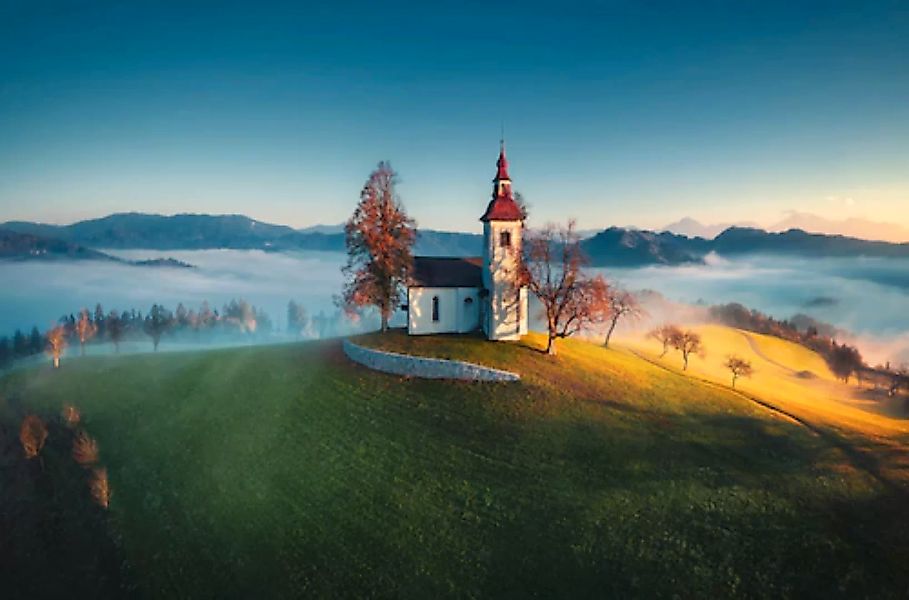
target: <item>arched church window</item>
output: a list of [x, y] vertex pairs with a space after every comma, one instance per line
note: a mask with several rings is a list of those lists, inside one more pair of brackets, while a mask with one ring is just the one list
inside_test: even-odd
[[501, 231], [500, 234], [500, 247], [511, 247], [511, 231]]
[[437, 323], [440, 319], [439, 314], [439, 296], [433, 296], [432, 301], [432, 321]]

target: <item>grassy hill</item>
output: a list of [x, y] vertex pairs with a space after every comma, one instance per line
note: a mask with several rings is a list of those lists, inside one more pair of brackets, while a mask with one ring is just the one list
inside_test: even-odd
[[[872, 434], [834, 417], [786, 416], [799, 408], [781, 393], [777, 399], [756, 396], [763, 376], [787, 382], [792, 375], [761, 363], [741, 394], [727, 390], [710, 360], [694, 361], [691, 375], [678, 373], [669, 358], [657, 361], [655, 346], [629, 344], [613, 350], [568, 340], [554, 359], [536, 351], [542, 340], [532, 335], [522, 344], [492, 344], [467, 336], [410, 338], [396, 333], [361, 337], [361, 343], [429, 355], [460, 358], [520, 372], [521, 383], [478, 384], [414, 380], [371, 372], [346, 361], [337, 341], [200, 352], [64, 360], [62, 369], [37, 368], [0, 378], [2, 468], [0, 563], [2, 579], [13, 592], [95, 594], [125, 588], [140, 596], [288, 596], [301, 594], [423, 597], [445, 595], [682, 596], [903, 596], [909, 587], [906, 488], [887, 452], [906, 447], [898, 426]], [[85, 429], [98, 440], [113, 492], [108, 512], [89, 503], [84, 472], [69, 462], [67, 432], [56, 417], [67, 402], [80, 408]], [[41, 463], [23, 461], [16, 437], [19, 420], [28, 412], [42, 415], [52, 426]], [[810, 357], [759, 338], [752, 347], [739, 331], [710, 331], [715, 349], [725, 341], [758, 358], [755, 347], [784, 366]], [[816, 361], [808, 386], [834, 384]]]

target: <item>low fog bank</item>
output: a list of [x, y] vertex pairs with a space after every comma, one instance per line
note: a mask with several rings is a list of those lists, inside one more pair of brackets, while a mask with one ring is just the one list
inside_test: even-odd
[[116, 252], [117, 256], [132, 260], [161, 258], [167, 255], [197, 266], [193, 269], [164, 267], [140, 267], [93, 261], [8, 262], [0, 264], [0, 274], [3, 284], [0, 290], [0, 335], [7, 335], [18, 329], [27, 330], [36, 324], [42, 330], [55, 323], [61, 315], [73, 313], [84, 307], [94, 310], [96, 304], [101, 303], [105, 311], [136, 309], [146, 313], [154, 302], [173, 310], [181, 302], [188, 307], [198, 307], [205, 300], [216, 310], [236, 298], [243, 298], [266, 312], [278, 330], [285, 331], [288, 302], [292, 299], [304, 306], [310, 316], [335, 314], [332, 297], [340, 288], [342, 280], [340, 268], [346, 258], [340, 253], [306, 252], [288, 254], [257, 251], [217, 250], [166, 252], [133, 250]]
[[[12, 334], [17, 328], [27, 332], [34, 324], [44, 331], [62, 316], [101, 303], [105, 311], [136, 309], [146, 313], [154, 302], [173, 310], [181, 302], [188, 308], [197, 308], [204, 300], [217, 310], [234, 298], [242, 298], [264, 311], [274, 324], [275, 336], [262, 336], [261, 342], [281, 342], [287, 327], [287, 305], [291, 299], [303, 306], [309, 316], [338, 321], [332, 297], [340, 291], [345, 254], [330, 252], [268, 253], [256, 250], [146, 251], [115, 251], [116, 256], [131, 260], [153, 259], [168, 256], [198, 266], [194, 269], [159, 267], [140, 267], [100, 262], [0, 262], [0, 336]], [[714, 255], [703, 265], [597, 270], [631, 290], [653, 290], [664, 298], [645, 300], [651, 318], [630, 328], [623, 323], [619, 331], [642, 331], [664, 321], [692, 323], [707, 321], [707, 305], [737, 302], [782, 320], [803, 313], [853, 334], [841, 340], [857, 344], [870, 362], [909, 361], [909, 259], [799, 259], [775, 256], [736, 257], [733, 261]], [[308, 337], [325, 337], [368, 328], [367, 322], [339, 326], [330, 334]], [[179, 348], [196, 349], [198, 344], [182, 343]], [[402, 315], [396, 315], [394, 324], [403, 325]], [[165, 337], [160, 348], [165, 351], [170, 345]]]
[[655, 266], [636, 269], [615, 269], [601, 270], [606, 276], [633, 290], [654, 290], [665, 298], [650, 298], [644, 303], [652, 317], [634, 327], [625, 326], [624, 330], [643, 328], [667, 321], [690, 323], [707, 322], [709, 318], [707, 306], [717, 304], [738, 303], [782, 320], [802, 314], [830, 324], [843, 332], [838, 339], [857, 345], [870, 363], [909, 362], [909, 261], [902, 259], [800, 259], [788, 257], [754, 255], [727, 260], [712, 254], [705, 264], [674, 267]]

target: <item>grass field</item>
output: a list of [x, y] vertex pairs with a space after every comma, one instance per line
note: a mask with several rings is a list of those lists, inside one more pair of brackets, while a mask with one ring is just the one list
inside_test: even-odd
[[[102, 594], [124, 589], [138, 596], [254, 597], [316, 595], [433, 597], [442, 595], [577, 596], [849, 596], [902, 597], [909, 591], [909, 509], [906, 486], [886, 451], [906, 449], [899, 421], [863, 410], [873, 419], [852, 429], [847, 413], [819, 410], [806, 425], [756, 403], [763, 376], [778, 384], [790, 376], [762, 364], [742, 395], [728, 391], [710, 360], [694, 361], [690, 376], [654, 359], [656, 347], [630, 344], [613, 350], [575, 341], [562, 342], [556, 358], [540, 354], [535, 335], [522, 344], [492, 344], [467, 336], [412, 338], [394, 333], [361, 337], [361, 343], [428, 355], [465, 359], [520, 372], [521, 383], [479, 384], [414, 380], [374, 373], [347, 362], [337, 341], [188, 353], [66, 360], [59, 371], [41, 367], [0, 378], [0, 412], [3, 478], [0, 571], [6, 589], [16, 593]], [[57, 416], [65, 403], [76, 404], [110, 474], [112, 497], [107, 512], [90, 503], [84, 472], [70, 463], [68, 432]], [[15, 435], [24, 414], [37, 413], [51, 424], [41, 462], [25, 462]], [[813, 404], [810, 398], [789, 399], [776, 389], [771, 400], [790, 412]], [[713, 345], [739, 343], [734, 330], [716, 330]], [[786, 363], [794, 359], [760, 339], [759, 348]], [[809, 385], [837, 385], [820, 369]]]

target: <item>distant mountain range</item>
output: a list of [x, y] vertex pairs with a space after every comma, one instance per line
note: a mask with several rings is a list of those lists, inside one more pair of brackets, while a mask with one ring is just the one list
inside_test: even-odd
[[[839, 220], [831, 219], [808, 213], [792, 211], [783, 219], [764, 229], [770, 232], [782, 232], [798, 229], [811, 233], [830, 235], [837, 235], [865, 240], [871, 240], [898, 243], [909, 242], [909, 229], [895, 224], [878, 222], [865, 219], [853, 218]], [[662, 231], [693, 237], [714, 238], [731, 227], [746, 228], [760, 228], [755, 222], [744, 222], [706, 225], [688, 216], [662, 228]]]
[[[20, 221], [0, 224], [0, 258], [57, 258], [121, 260], [102, 252], [106, 249], [184, 250], [221, 248], [278, 251], [308, 250], [344, 251], [344, 234], [335, 226], [321, 226], [302, 230], [257, 221], [242, 215], [182, 215], [168, 216], [127, 213], [65, 225], [51, 225]], [[710, 252], [726, 255], [772, 253], [811, 257], [865, 256], [886, 257], [909, 257], [909, 245], [869, 241], [849, 237], [807, 233], [797, 229], [774, 233], [751, 227], [730, 227], [714, 237], [694, 236], [611, 227], [580, 241], [593, 266], [632, 267], [657, 264], [670, 265], [701, 263]], [[419, 229], [414, 254], [433, 256], [473, 256], [482, 254], [482, 235]], [[159, 265], [185, 266], [166, 259], [147, 263]]]

